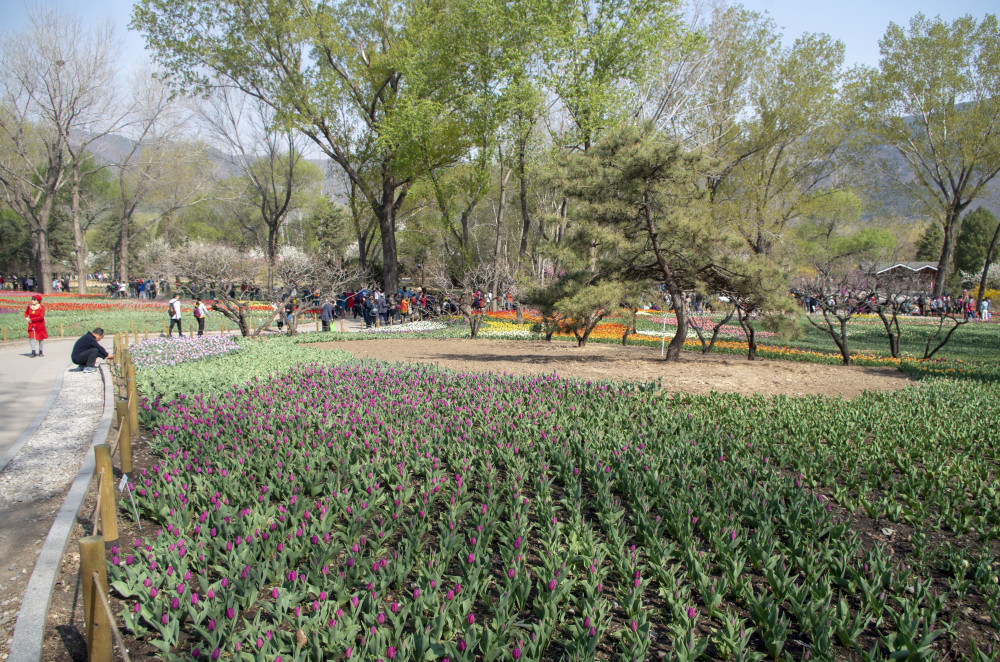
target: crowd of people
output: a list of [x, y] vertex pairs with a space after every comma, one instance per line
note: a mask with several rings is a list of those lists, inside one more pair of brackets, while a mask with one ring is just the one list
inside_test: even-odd
[[[0, 274], [0, 290], [18, 291], [29, 292], [41, 291], [42, 288], [38, 287], [36, 279], [33, 275], [22, 275], [14, 274], [6, 275]], [[61, 276], [53, 279], [51, 285], [52, 291], [57, 293], [70, 291], [70, 276]]]
[[[919, 316], [960, 315], [967, 321], [978, 319], [987, 321], [991, 318], [990, 307], [990, 300], [985, 298], [977, 305], [976, 298], [965, 289], [962, 295], [957, 297], [946, 295], [935, 297], [925, 294], [917, 294], [904, 297], [899, 303], [899, 310], [902, 314]], [[874, 299], [859, 298], [856, 302], [848, 298], [845, 305], [849, 309], [858, 314], [872, 313], [877, 305]], [[793, 291], [793, 295], [806, 312], [812, 314], [819, 310], [822, 302], [818, 298]], [[834, 299], [829, 299], [829, 305], [833, 305]]]

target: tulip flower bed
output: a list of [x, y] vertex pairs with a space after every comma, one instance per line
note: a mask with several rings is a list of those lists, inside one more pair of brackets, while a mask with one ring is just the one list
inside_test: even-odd
[[154, 338], [141, 341], [130, 347], [130, 353], [137, 369], [154, 369], [223, 355], [240, 350], [240, 345], [233, 336], [203, 336], [191, 338], [180, 337], [170, 338]]
[[[998, 385], [940, 379], [896, 393], [867, 394], [856, 399], [661, 396], [653, 386], [467, 374], [369, 364], [294, 366], [270, 378], [271, 363], [249, 382], [234, 374], [229, 389], [207, 379], [174, 397], [148, 381], [142, 419], [153, 432], [157, 460], [134, 479], [145, 536], [112, 549], [109, 577], [126, 628], [163, 655], [202, 660], [592, 660], [699, 659], [924, 659], [984, 655], [1000, 628], [998, 444]], [[239, 353], [165, 370], [175, 375], [195, 365], [224, 374], [268, 350], [307, 349], [289, 342], [252, 341]]]
[[153, 366], [137, 366], [137, 386], [142, 394], [151, 394], [162, 399], [172, 399], [191, 394], [219, 394], [226, 391], [234, 384], [244, 384], [262, 376], [276, 373], [301, 362], [332, 363], [350, 360], [351, 356], [348, 352], [319, 350], [295, 343], [298, 337], [276, 336], [253, 338], [244, 338], [233, 336], [230, 340], [239, 346], [239, 350], [205, 358], [195, 362], [178, 363]]
[[469, 328], [462, 318], [454, 317], [439, 318], [434, 321], [416, 321], [403, 324], [396, 323], [392, 324], [355, 332], [341, 332], [333, 330], [327, 333], [312, 333], [295, 336], [295, 342], [306, 345], [316, 343], [344, 340], [370, 340], [419, 336], [426, 338], [456, 338], [469, 336]]

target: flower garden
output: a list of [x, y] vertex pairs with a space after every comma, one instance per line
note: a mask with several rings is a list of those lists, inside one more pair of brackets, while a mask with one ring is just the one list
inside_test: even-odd
[[[109, 299], [101, 295], [83, 295], [67, 293], [45, 295], [43, 302], [46, 312], [46, 325], [50, 336], [58, 337], [61, 329], [65, 337], [76, 337], [96, 327], [102, 327], [108, 334], [134, 332], [157, 335], [166, 330], [168, 323], [167, 300], [123, 299]], [[7, 339], [27, 338], [27, 329], [23, 313], [29, 302], [31, 293], [8, 291], [0, 291], [0, 326]], [[184, 332], [195, 326], [191, 301], [184, 301], [182, 307]], [[223, 317], [219, 314], [210, 314], [206, 321], [206, 331], [220, 331], [223, 327]], [[264, 316], [270, 312], [270, 307], [261, 304], [250, 307]], [[233, 325], [230, 321], [228, 328], [232, 331]]]
[[117, 543], [108, 574], [121, 622], [154, 656], [192, 660], [393, 660], [995, 659], [1000, 613], [1000, 485], [996, 482], [1000, 389], [995, 380], [928, 377], [919, 385], [894, 393], [869, 393], [850, 401], [823, 398], [663, 395], [653, 385], [470, 374], [356, 361], [346, 353], [314, 349], [304, 338], [230, 341], [240, 350], [205, 343], [201, 361], [178, 362], [142, 341], [134, 349], [153, 459], [133, 477], [143, 534]]

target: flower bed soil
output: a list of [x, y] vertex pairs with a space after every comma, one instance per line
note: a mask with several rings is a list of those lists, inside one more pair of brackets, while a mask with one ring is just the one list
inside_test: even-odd
[[647, 381], [661, 379], [664, 391], [689, 393], [732, 392], [750, 395], [823, 395], [852, 398], [866, 391], [894, 391], [913, 383], [912, 379], [893, 368], [826, 365], [802, 362], [759, 359], [752, 362], [732, 355], [683, 352], [680, 362], [663, 362], [658, 348], [593, 343], [581, 348], [570, 342], [510, 341], [454, 339], [414, 339], [394, 339], [390, 342], [346, 341], [310, 345], [318, 348], [347, 350], [359, 358], [399, 362], [432, 363], [461, 372], [491, 372], [524, 375], [541, 373], [592, 380], [624, 380]]

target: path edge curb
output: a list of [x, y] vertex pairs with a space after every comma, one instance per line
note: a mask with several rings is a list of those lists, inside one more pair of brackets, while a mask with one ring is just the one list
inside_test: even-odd
[[54, 386], [39, 412], [17, 440], [4, 454], [0, 459], [0, 472], [5, 468], [42, 424], [59, 394], [63, 383], [66, 370], [73, 363], [69, 362], [59, 373]]
[[100, 369], [104, 385], [104, 408], [102, 416], [83, 461], [41, 550], [22, 600], [11, 643], [8, 662], [36, 662], [41, 659], [42, 648], [51, 596], [60, 568], [62, 559], [84, 500], [89, 490], [95, 470], [93, 446], [107, 441], [113, 419], [114, 407], [113, 381], [106, 365]]

